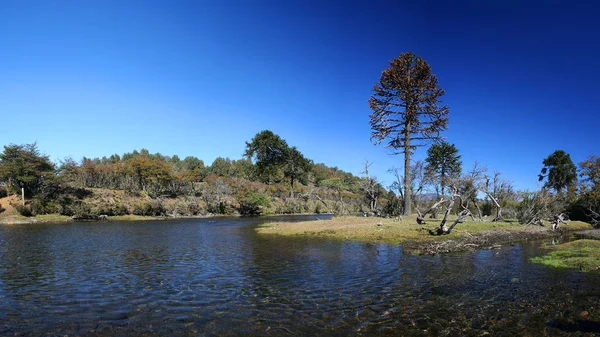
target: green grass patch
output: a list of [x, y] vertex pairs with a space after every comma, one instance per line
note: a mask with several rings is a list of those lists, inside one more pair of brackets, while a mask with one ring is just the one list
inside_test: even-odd
[[[370, 217], [335, 217], [330, 220], [320, 220], [297, 222], [268, 222], [258, 227], [257, 232], [264, 235], [295, 236], [308, 236], [323, 237], [333, 239], [389, 243], [395, 244], [409, 241], [414, 242], [430, 242], [453, 239], [468, 238], [483, 232], [523, 233], [525, 239], [532, 232], [547, 231], [549, 227], [526, 226], [520, 225], [517, 221], [495, 222], [486, 222], [466, 221], [457, 225], [450, 235], [435, 236], [429, 234], [429, 230], [435, 230], [439, 225], [441, 219], [427, 219], [427, 225], [418, 225], [415, 215], [409, 217], [405, 217], [400, 221], [389, 219]], [[563, 227], [568, 230], [589, 229], [591, 225], [581, 222], [573, 221]], [[455, 220], [457, 216], [450, 216], [449, 225]]]
[[594, 240], [582, 239], [555, 246], [547, 247], [550, 251], [547, 255], [530, 259], [533, 263], [538, 263], [557, 268], [566, 268], [575, 269], [586, 272], [600, 269], [600, 240]]
[[70, 217], [65, 215], [53, 214], [46, 214], [44, 215], [37, 215], [33, 218], [38, 222], [65, 222], [70, 221]]

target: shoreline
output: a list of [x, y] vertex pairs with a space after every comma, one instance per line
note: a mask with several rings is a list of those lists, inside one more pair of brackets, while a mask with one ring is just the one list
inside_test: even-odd
[[199, 219], [218, 218], [233, 217], [237, 218], [246, 217], [262, 217], [266, 218], [270, 217], [289, 216], [332, 215], [327, 213], [314, 214], [312, 213], [297, 213], [293, 214], [276, 214], [254, 215], [245, 216], [241, 215], [211, 214], [186, 216], [182, 215], [149, 216], [131, 215], [106, 216], [106, 218], [90, 219], [79, 219], [68, 216], [53, 214], [39, 215], [30, 217], [18, 216], [14, 216], [0, 217], [0, 225], [42, 224], [56, 223], [56, 224], [76, 222], [93, 222], [102, 223], [118, 221], [158, 221], [184, 219]]
[[[399, 245], [409, 253], [417, 255], [447, 253], [491, 249], [526, 241], [553, 238], [560, 238], [570, 234], [580, 237], [594, 237], [600, 239], [600, 229], [592, 229], [591, 225], [580, 221], [572, 221], [553, 232], [549, 227], [533, 226], [526, 226], [513, 222], [468, 222], [461, 224], [449, 235], [431, 235], [427, 232], [437, 225], [433, 222], [424, 226], [411, 223], [411, 217], [398, 222], [392, 219], [356, 217], [335, 217], [328, 220], [313, 220], [294, 222], [267, 222], [268, 217], [312, 215], [316, 214], [270, 214], [260, 216], [267, 220], [254, 229], [260, 235], [271, 235], [291, 238], [302, 237]], [[159, 221], [183, 219], [202, 219], [232, 217], [240, 218], [245, 216], [212, 214], [191, 216], [147, 216], [131, 215], [111, 216], [101, 219], [74, 219], [68, 216], [52, 214], [32, 217], [12, 216], [0, 218], [0, 225], [43, 224], [60, 224], [76, 222], [92, 222], [101, 223], [120, 221], [130, 222], [147, 221]]]
[[104, 219], [78, 219], [67, 216], [66, 216], [52, 214], [48, 215], [29, 217], [8, 218], [0, 219], [0, 225], [10, 225], [33, 224], [47, 224], [54, 223], [58, 224], [76, 222], [93, 222], [102, 223], [118, 221], [157, 221], [173, 219], [196, 218], [211, 218], [217, 216], [179, 216], [175, 217], [171, 216], [141, 216], [133, 215], [109, 216]]
[[256, 230], [259, 235], [269, 235], [285, 237], [310, 237], [334, 240], [392, 244], [400, 245], [408, 252], [415, 254], [433, 254], [488, 249], [524, 241], [551, 238], [558, 238], [581, 231], [594, 231], [590, 224], [578, 221], [572, 221], [553, 232], [549, 226], [527, 226], [512, 222], [478, 222], [468, 221], [458, 225], [452, 233], [447, 235], [430, 235], [429, 231], [439, 226], [439, 221], [431, 221], [425, 226], [416, 224], [416, 218], [413, 216], [397, 222], [392, 219], [349, 217], [334, 218], [330, 220], [324, 220], [289, 223], [270, 223], [259, 226]]

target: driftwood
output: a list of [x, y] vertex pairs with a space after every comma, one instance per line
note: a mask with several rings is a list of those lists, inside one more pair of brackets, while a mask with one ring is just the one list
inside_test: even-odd
[[[452, 188], [453, 192], [451, 199], [450, 199], [445, 211], [444, 216], [440, 224], [435, 233], [431, 232], [429, 233], [439, 235], [450, 234], [453, 229], [458, 223], [462, 223], [467, 217], [472, 215], [468, 208], [463, 204], [463, 200], [462, 196], [458, 192], [458, 188], [455, 186], [449, 186]], [[447, 224], [448, 216], [453, 207], [456, 200], [458, 200], [459, 204], [463, 210], [459, 214], [456, 220], [448, 228]]]
[[424, 219], [426, 215], [433, 212], [442, 204], [447, 201], [443, 196], [440, 200], [435, 203], [428, 209], [423, 213], [422, 214], [417, 206], [416, 210], [418, 214], [417, 219], [417, 223], [421, 225], [425, 225], [426, 224], [425, 219]]
[[71, 220], [78, 221], [108, 221], [108, 216], [106, 215], [81, 215], [77, 216], [73, 216], [72, 215]]
[[471, 216], [471, 212], [467, 209], [464, 210], [460, 212], [458, 217], [449, 228], [445, 226], [445, 222], [442, 224], [440, 226], [437, 230], [437, 234], [440, 235], [445, 234], [449, 234], [458, 223], [462, 223], [466, 217]]
[[556, 214], [553, 218], [552, 223], [552, 230], [556, 230], [559, 229], [560, 225], [560, 223], [567, 224], [565, 217], [566, 216], [562, 213], [557, 215]]

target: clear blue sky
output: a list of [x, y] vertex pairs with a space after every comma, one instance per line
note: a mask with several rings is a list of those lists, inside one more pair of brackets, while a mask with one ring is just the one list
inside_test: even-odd
[[[309, 158], [359, 174], [365, 159], [373, 162], [371, 169], [387, 186], [393, 181], [385, 170], [402, 165], [403, 157], [389, 155], [383, 147], [371, 144], [368, 100], [373, 86], [390, 60], [405, 51], [413, 51], [429, 62], [447, 93], [443, 102], [450, 106], [450, 125], [444, 136], [462, 152], [464, 165], [469, 168], [475, 160], [513, 181], [518, 189], [535, 189], [542, 159], [558, 148], [567, 151], [576, 163], [598, 153], [600, 50], [600, 9], [591, 1], [458, 1], [449, 6], [446, 1], [243, 1], [0, 1], [0, 145], [38, 142], [39, 148], [55, 160], [70, 156], [76, 159], [122, 153], [142, 148], [167, 155], [198, 156], [208, 165], [218, 156], [240, 159], [247, 141], [262, 129], [270, 129], [301, 150]], [[427, 149], [420, 148], [414, 159], [423, 159]]]

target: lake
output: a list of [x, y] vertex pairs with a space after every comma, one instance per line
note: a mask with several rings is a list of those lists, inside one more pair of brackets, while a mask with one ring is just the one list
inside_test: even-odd
[[254, 228], [260, 223], [283, 220], [293, 221], [316, 217], [302, 217], [228, 218], [127, 222], [45, 224], [0, 226], [0, 335], [37, 336], [89, 335], [102, 336], [232, 336], [247, 335], [302, 336], [325, 335], [477, 336], [489, 334], [496, 336], [599, 334], [600, 324], [592, 320], [600, 309], [600, 274], [560, 270], [530, 263], [530, 258], [541, 254], [538, 241], [490, 250], [431, 256], [411, 256], [395, 245], [338, 242], [315, 238], [287, 238], [255, 235]]

